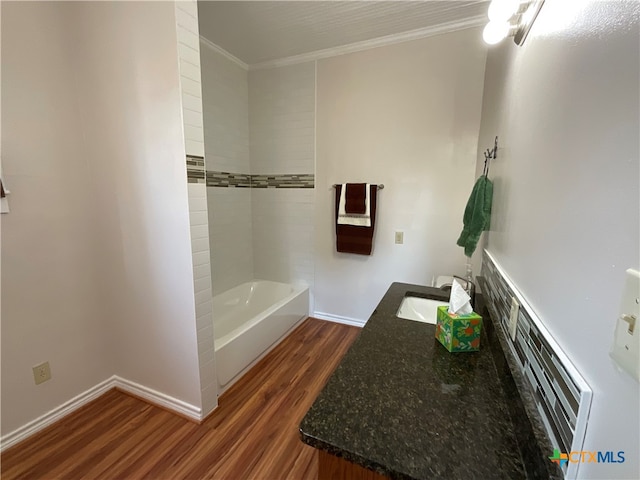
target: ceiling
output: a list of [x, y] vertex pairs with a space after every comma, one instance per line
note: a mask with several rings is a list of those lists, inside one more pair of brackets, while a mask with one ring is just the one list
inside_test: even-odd
[[370, 40], [385, 36], [461, 22], [486, 15], [488, 4], [486, 0], [465, 1], [461, 0], [385, 1], [204, 1], [198, 1], [200, 31], [201, 35], [247, 64], [252, 65]]

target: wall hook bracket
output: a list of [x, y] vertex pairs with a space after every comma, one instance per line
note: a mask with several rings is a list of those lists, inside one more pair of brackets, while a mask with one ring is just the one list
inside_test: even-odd
[[484, 152], [485, 160], [484, 164], [483, 175], [488, 176], [490, 164], [490, 160], [497, 158], [498, 142], [498, 136], [496, 136], [494, 142], [494, 146], [492, 149], [488, 149]]

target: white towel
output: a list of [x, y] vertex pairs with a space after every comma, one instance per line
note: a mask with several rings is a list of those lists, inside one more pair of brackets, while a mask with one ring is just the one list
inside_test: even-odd
[[365, 191], [365, 214], [346, 214], [346, 184], [342, 184], [338, 212], [338, 224], [346, 225], [371, 227], [370, 206], [370, 184], [366, 184]]

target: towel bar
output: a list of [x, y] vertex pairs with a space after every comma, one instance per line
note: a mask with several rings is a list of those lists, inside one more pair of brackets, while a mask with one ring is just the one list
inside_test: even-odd
[[[384, 189], [384, 184], [378, 184], [377, 187], [378, 190], [380, 190]], [[333, 184], [332, 188], [335, 188], [340, 185], [338, 184]]]

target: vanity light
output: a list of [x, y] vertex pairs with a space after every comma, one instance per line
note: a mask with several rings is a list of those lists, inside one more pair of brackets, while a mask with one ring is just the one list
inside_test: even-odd
[[500, 22], [494, 21], [490, 21], [486, 26], [483, 31], [483, 38], [486, 43], [490, 45], [496, 44], [500, 42], [505, 38], [510, 35], [514, 35], [515, 31], [512, 33], [513, 28], [509, 22], [505, 21]]
[[498, 43], [508, 36], [513, 36], [515, 44], [522, 45], [544, 1], [545, 0], [492, 0], [488, 10], [489, 22], [483, 31], [483, 38], [486, 43], [492, 45]]
[[490, 21], [501, 22], [508, 22], [519, 10], [521, 3], [519, 0], [493, 0], [490, 5], [488, 11], [488, 16]]

